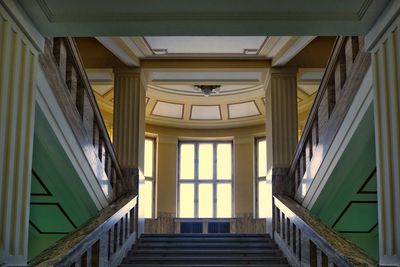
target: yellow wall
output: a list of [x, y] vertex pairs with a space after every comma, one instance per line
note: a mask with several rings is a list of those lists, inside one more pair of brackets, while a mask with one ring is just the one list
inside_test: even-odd
[[190, 139], [194, 140], [203, 139], [218, 139], [233, 140], [234, 144], [234, 189], [235, 193], [234, 197], [235, 215], [240, 217], [244, 214], [253, 213], [253, 207], [254, 197], [253, 193], [254, 181], [254, 138], [265, 135], [265, 125], [261, 125], [239, 128], [208, 130], [210, 129], [184, 129], [150, 125], [146, 125], [146, 134], [157, 137], [157, 158], [158, 162], [157, 175], [157, 213], [176, 213], [176, 204], [177, 200], [176, 196], [177, 164], [177, 143], [179, 139]]

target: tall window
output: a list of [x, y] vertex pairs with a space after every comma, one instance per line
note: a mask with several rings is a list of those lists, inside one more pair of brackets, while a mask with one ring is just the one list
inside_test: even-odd
[[232, 142], [222, 141], [181, 141], [179, 144], [179, 162], [178, 185], [178, 216], [182, 218], [228, 218], [232, 216]]
[[257, 138], [255, 142], [256, 161], [256, 177], [255, 181], [256, 193], [256, 216], [260, 218], [265, 218], [267, 214], [268, 204], [267, 194], [266, 167], [266, 138], [264, 137], [262, 138]]
[[146, 137], [145, 142], [145, 151], [144, 174], [145, 178], [144, 193], [146, 206], [145, 209], [145, 218], [154, 218], [155, 214], [155, 169], [156, 147], [156, 139], [152, 138]]

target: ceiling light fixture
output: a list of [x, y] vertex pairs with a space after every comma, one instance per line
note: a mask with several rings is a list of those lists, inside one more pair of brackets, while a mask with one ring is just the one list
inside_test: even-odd
[[221, 85], [194, 85], [195, 88], [201, 90], [201, 91], [204, 95], [204, 96], [208, 97], [209, 96], [213, 93], [219, 93], [219, 88], [220, 90]]

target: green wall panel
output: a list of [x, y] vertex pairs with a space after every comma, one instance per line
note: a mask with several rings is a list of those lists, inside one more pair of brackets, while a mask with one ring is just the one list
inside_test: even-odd
[[53, 244], [59, 239], [73, 231], [98, 213], [98, 209], [93, 202], [60, 143], [52, 130], [39, 106], [36, 106], [32, 172], [30, 215], [28, 254], [29, 259], [33, 258], [46, 248]]
[[320, 195], [310, 211], [324, 222], [332, 227], [346, 238], [356, 244], [374, 258], [378, 260], [378, 240], [377, 225], [378, 221], [377, 214], [376, 173], [373, 108], [371, 104], [364, 116], [359, 126], [353, 136]]

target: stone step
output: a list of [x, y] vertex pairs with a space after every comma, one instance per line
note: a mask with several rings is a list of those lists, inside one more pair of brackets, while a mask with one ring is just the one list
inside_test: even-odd
[[249, 242], [268, 242], [272, 243], [274, 242], [270, 239], [262, 237], [238, 237], [234, 238], [230, 237], [207, 237], [209, 236], [201, 238], [185, 237], [168, 238], [170, 237], [151, 237], [141, 238], [139, 242], [143, 243], [152, 242], [186, 242], [184, 243], [193, 242], [199, 242], [203, 243], [210, 242], [242, 242], [240, 243]]
[[177, 238], [177, 237], [181, 238], [185, 237], [198, 238], [202, 238], [206, 237], [211, 238], [219, 238], [223, 237], [228, 238], [249, 237], [271, 238], [269, 234], [233, 234], [225, 233], [227, 234], [222, 233], [208, 234], [198, 234], [192, 233], [194, 234], [187, 233], [189, 234], [142, 234], [139, 238], [156, 237]]
[[227, 264], [223, 263], [219, 264], [212, 263], [214, 264], [193, 263], [192, 262], [189, 266], [187, 263], [177, 264], [165, 263], [155, 264], [149, 263], [151, 264], [145, 263], [124, 263], [118, 266], [123, 267], [158, 267], [162, 266], [175, 267], [184, 267], [182, 266], [189, 267], [244, 267], [242, 266], [251, 267], [292, 267], [288, 264], [273, 264], [269, 263], [265, 264], [266, 263], [238, 264]]
[[194, 255], [198, 256], [207, 255], [212, 255], [216, 257], [220, 256], [231, 255], [233, 254], [237, 256], [245, 256], [266, 255], [270, 255], [281, 256], [282, 254], [280, 250], [276, 249], [217, 249], [219, 250], [211, 249], [202, 249], [204, 250], [196, 249], [189, 249], [185, 250], [179, 249], [137, 249], [129, 252], [128, 255], [131, 256], [141, 255], [152, 256], [177, 256]]
[[287, 260], [283, 257], [269, 256], [245, 257], [227, 256], [221, 257], [207, 256], [201, 257], [187, 256], [182, 257], [126, 257], [123, 261], [123, 263], [170, 263], [170, 264], [183, 263], [190, 265], [193, 263], [201, 263], [214, 264], [218, 263], [231, 264], [241, 264], [264, 263], [278, 264], [282, 263], [287, 264]]
[[196, 243], [192, 242], [188, 243], [171, 242], [156, 242], [144, 243], [138, 242], [133, 248], [164, 248], [187, 249], [191, 249], [196, 248], [200, 249], [209, 248], [221, 249], [242, 248], [250, 248], [248, 249], [257, 248], [277, 248], [277, 244], [267, 242], [245, 243], [235, 242], [237, 243], [218, 242]]

